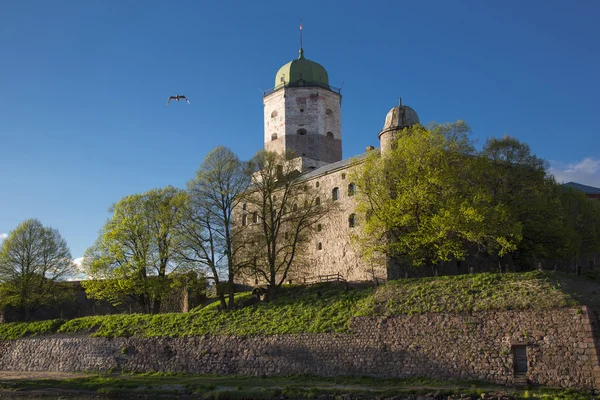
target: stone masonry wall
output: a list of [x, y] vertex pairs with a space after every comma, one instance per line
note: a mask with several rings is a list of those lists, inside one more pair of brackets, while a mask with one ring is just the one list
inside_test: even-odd
[[351, 334], [305, 334], [237, 337], [209, 336], [178, 338], [93, 338], [80, 336], [27, 338], [0, 342], [0, 370], [72, 371], [120, 369], [134, 371], [164, 371], [206, 374], [276, 375], [305, 374], [328, 376], [369, 376], [385, 378], [417, 377], [471, 379], [510, 385], [514, 379], [511, 345], [526, 345], [528, 362], [527, 378], [532, 383], [550, 386], [589, 388], [600, 387], [598, 359], [592, 314], [584, 307], [580, 309], [564, 309], [529, 311], [495, 311], [464, 315], [436, 314], [382, 318], [357, 318], [353, 320]]

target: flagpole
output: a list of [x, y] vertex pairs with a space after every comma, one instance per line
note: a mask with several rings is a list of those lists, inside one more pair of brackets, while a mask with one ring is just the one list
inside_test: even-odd
[[302, 25], [302, 17], [300, 17], [300, 50], [300, 54], [301, 58], [303, 56], [302, 35], [303, 26]]

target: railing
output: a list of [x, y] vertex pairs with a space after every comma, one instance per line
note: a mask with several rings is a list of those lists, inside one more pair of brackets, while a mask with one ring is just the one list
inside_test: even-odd
[[344, 277], [339, 273], [335, 274], [325, 275], [320, 275], [312, 277], [304, 277], [304, 284], [308, 285], [328, 282], [335, 283], [344, 283], [348, 282], [344, 279]]
[[263, 92], [264, 97], [269, 95], [276, 91], [286, 87], [320, 87], [331, 91], [338, 94], [341, 94], [341, 88], [337, 88], [330, 85], [323, 84], [322, 82], [314, 81], [300, 81], [297, 83], [292, 83], [282, 84]]

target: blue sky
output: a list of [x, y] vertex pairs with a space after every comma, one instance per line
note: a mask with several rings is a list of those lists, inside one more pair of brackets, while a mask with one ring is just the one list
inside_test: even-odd
[[[400, 98], [418, 112], [422, 122], [467, 120], [481, 146], [487, 137], [508, 134], [528, 143], [535, 154], [548, 160], [558, 180], [600, 186], [600, 129], [597, 122], [600, 105], [599, 2], [594, 0], [568, 3], [548, 0], [508, 1], [297, 1], [146, 1], [128, 0], [44, 1], [3, 1], [0, 22], [0, 239], [26, 218], [36, 218], [60, 231], [69, 243], [74, 258], [81, 257], [109, 216], [108, 207], [124, 196], [168, 185], [184, 187], [206, 154], [217, 145], [226, 145], [245, 160], [263, 146], [262, 90], [272, 88], [278, 67], [297, 57], [299, 16], [303, 18], [305, 56], [327, 68], [332, 86], [343, 87], [342, 126], [344, 158], [363, 152], [366, 145], [375, 145], [387, 112]], [[187, 94], [192, 105], [180, 102], [164, 107], [169, 94]]]

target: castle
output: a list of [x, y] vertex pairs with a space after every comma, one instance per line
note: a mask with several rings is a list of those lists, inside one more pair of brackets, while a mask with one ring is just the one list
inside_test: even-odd
[[[280, 68], [276, 74], [273, 89], [264, 93], [264, 146], [265, 150], [288, 156], [288, 160], [300, 174], [303, 183], [318, 192], [320, 198], [335, 201], [336, 208], [324, 217], [317, 225], [305, 254], [310, 270], [289, 278], [294, 281], [301, 281], [308, 276], [339, 275], [349, 281], [388, 280], [385, 260], [375, 262], [364, 259], [350, 241], [354, 229], [360, 229], [360, 217], [354, 213], [356, 187], [350, 178], [352, 169], [364, 158], [367, 153], [344, 159], [342, 154], [341, 105], [342, 98], [340, 90], [330, 86], [327, 72], [323, 66], [304, 57], [304, 50], [300, 48], [298, 58], [289, 62]], [[396, 133], [420, 122], [417, 114], [412, 108], [400, 104], [389, 111], [379, 136], [381, 152], [389, 149]], [[365, 152], [376, 151], [374, 147], [368, 146]], [[290, 159], [289, 154], [295, 155]]]

